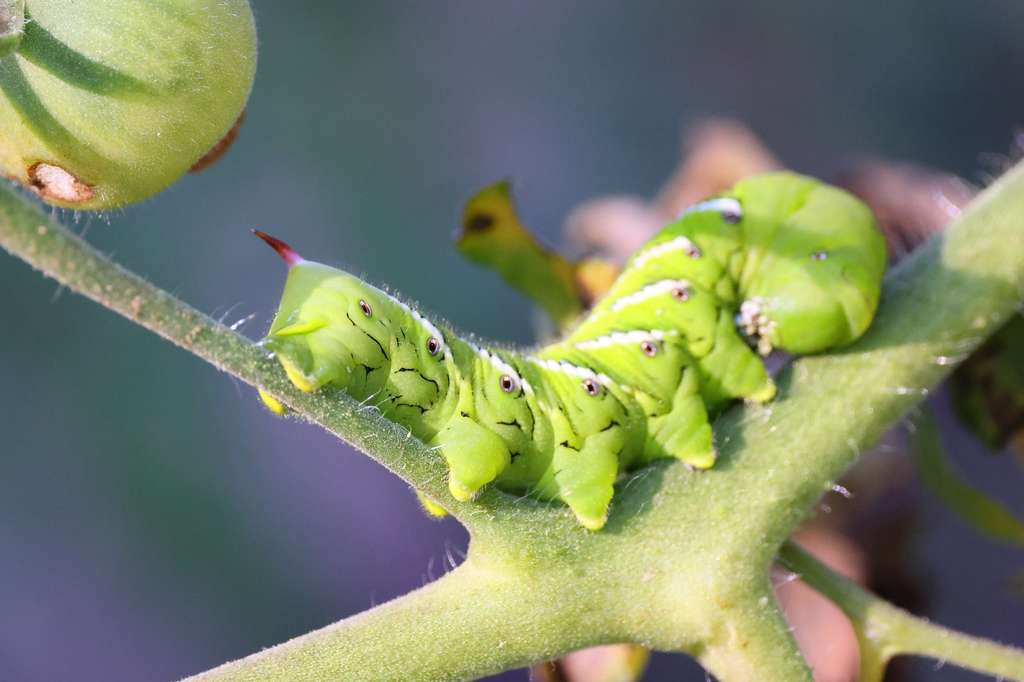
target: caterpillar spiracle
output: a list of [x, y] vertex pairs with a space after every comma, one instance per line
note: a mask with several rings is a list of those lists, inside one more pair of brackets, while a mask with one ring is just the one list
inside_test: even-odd
[[333, 267], [304, 260], [283, 242], [259, 233], [286, 261], [290, 268], [280, 305], [265, 342], [297, 388], [311, 392], [330, 385], [360, 400], [372, 397], [384, 414], [436, 449], [447, 463], [449, 490], [456, 500], [469, 501], [484, 486], [492, 483], [504, 491], [565, 502], [582, 525], [595, 531], [605, 524], [617, 476], [660, 458], [676, 458], [699, 470], [713, 466], [716, 456], [709, 416], [730, 400], [769, 401], [776, 389], [753, 345], [764, 355], [776, 347], [794, 353], [812, 353], [848, 344], [867, 330], [877, 305], [886, 258], [884, 240], [868, 207], [845, 191], [793, 173], [772, 173], [744, 180], [726, 192], [691, 207], [638, 250], [603, 299], [560, 341], [522, 353], [475, 343], [434, 322], [398, 298]]

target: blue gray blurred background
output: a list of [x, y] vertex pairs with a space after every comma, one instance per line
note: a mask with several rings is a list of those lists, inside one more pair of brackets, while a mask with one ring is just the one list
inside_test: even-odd
[[[898, 2], [542, 2], [257, 2], [261, 52], [256, 84], [240, 140], [219, 164], [138, 207], [99, 216], [59, 214], [127, 266], [210, 313], [258, 338], [269, 322], [285, 273], [273, 254], [248, 234], [254, 226], [282, 236], [305, 252], [395, 287], [464, 330], [521, 344], [531, 341], [530, 308], [492, 275], [463, 262], [448, 242], [463, 198], [494, 179], [513, 178], [526, 222], [557, 244], [564, 214], [584, 198], [610, 193], [652, 194], [678, 162], [680, 128], [708, 115], [727, 115], [748, 123], [789, 166], [826, 178], [868, 154], [913, 159], [980, 181], [1010, 153], [1014, 128], [1024, 122], [1024, 5], [1012, 0]], [[405, 483], [313, 427], [273, 418], [259, 406], [251, 390], [107, 311], [63, 291], [11, 258], [0, 256], [0, 287], [6, 301], [0, 345], [0, 680], [167, 680], [202, 671], [393, 598], [441, 574], [467, 541], [458, 524], [425, 519]], [[1008, 583], [1024, 557], [977, 536], [925, 495], [913, 552], [924, 568], [930, 618], [976, 633], [1024, 645], [1024, 603]], [[957, 460], [974, 481], [1021, 512], [1020, 472], [1009, 457], [989, 458], [971, 438], [949, 429]], [[704, 673], [682, 656], [658, 656], [647, 680], [704, 680]], [[928, 663], [918, 669], [918, 679], [965, 680], [982, 678]], [[522, 670], [500, 679], [526, 680]]]

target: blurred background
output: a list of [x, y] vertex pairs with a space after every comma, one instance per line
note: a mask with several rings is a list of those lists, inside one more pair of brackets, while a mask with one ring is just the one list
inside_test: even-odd
[[[255, 338], [268, 326], [285, 274], [277, 258], [248, 233], [258, 227], [286, 239], [304, 253], [388, 284], [465, 331], [525, 345], [534, 337], [530, 307], [492, 274], [464, 262], [448, 242], [465, 198], [486, 183], [511, 178], [525, 222], [557, 245], [566, 213], [588, 197], [618, 193], [652, 196], [678, 164], [680, 130], [706, 116], [728, 116], [747, 123], [786, 166], [831, 178], [861, 159], [876, 156], [914, 160], [982, 183], [1008, 162], [1016, 127], [1024, 123], [1024, 5], [1009, 0], [838, 3], [529, 1], [513, 3], [278, 2], [255, 0], [261, 50], [256, 84], [240, 139], [217, 165], [138, 207], [97, 216], [62, 212], [58, 215], [131, 269]], [[442, 574], [465, 546], [467, 536], [455, 522], [426, 519], [405, 483], [310, 425], [272, 418], [251, 390], [100, 307], [65, 292], [5, 255], [0, 258], [0, 288], [7, 302], [0, 349], [0, 680], [170, 680], [249, 654], [390, 599]], [[906, 489], [914, 509], [906, 538], [869, 549], [904, 562], [922, 613], [952, 627], [1024, 646], [1024, 551], [989, 541], [911, 479]], [[939, 396], [940, 427], [954, 462], [978, 488], [1024, 515], [1020, 458], [993, 455], [950, 417], [949, 401]], [[658, 655], [645, 680], [704, 680], [704, 672], [682, 656]], [[910, 680], [974, 680], [979, 676], [928, 662], [909, 668]], [[907, 457], [895, 445], [871, 457]], [[519, 670], [493, 679], [526, 680]]]

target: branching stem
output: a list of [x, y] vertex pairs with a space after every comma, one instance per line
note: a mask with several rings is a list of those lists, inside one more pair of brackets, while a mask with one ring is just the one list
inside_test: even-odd
[[1007, 680], [1024, 680], [1024, 651], [961, 633], [927, 622], [875, 596], [848, 579], [834, 572], [794, 543], [785, 544], [779, 555], [780, 563], [838, 606], [850, 619], [860, 643], [862, 664], [860, 682], [881, 682], [885, 666], [891, 658], [900, 655], [924, 656]]

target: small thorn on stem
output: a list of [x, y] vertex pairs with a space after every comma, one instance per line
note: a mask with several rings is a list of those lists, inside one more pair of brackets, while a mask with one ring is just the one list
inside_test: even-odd
[[277, 252], [280, 257], [291, 267], [305, 261], [301, 256], [286, 243], [259, 230], [253, 230], [252, 233], [261, 239]]

